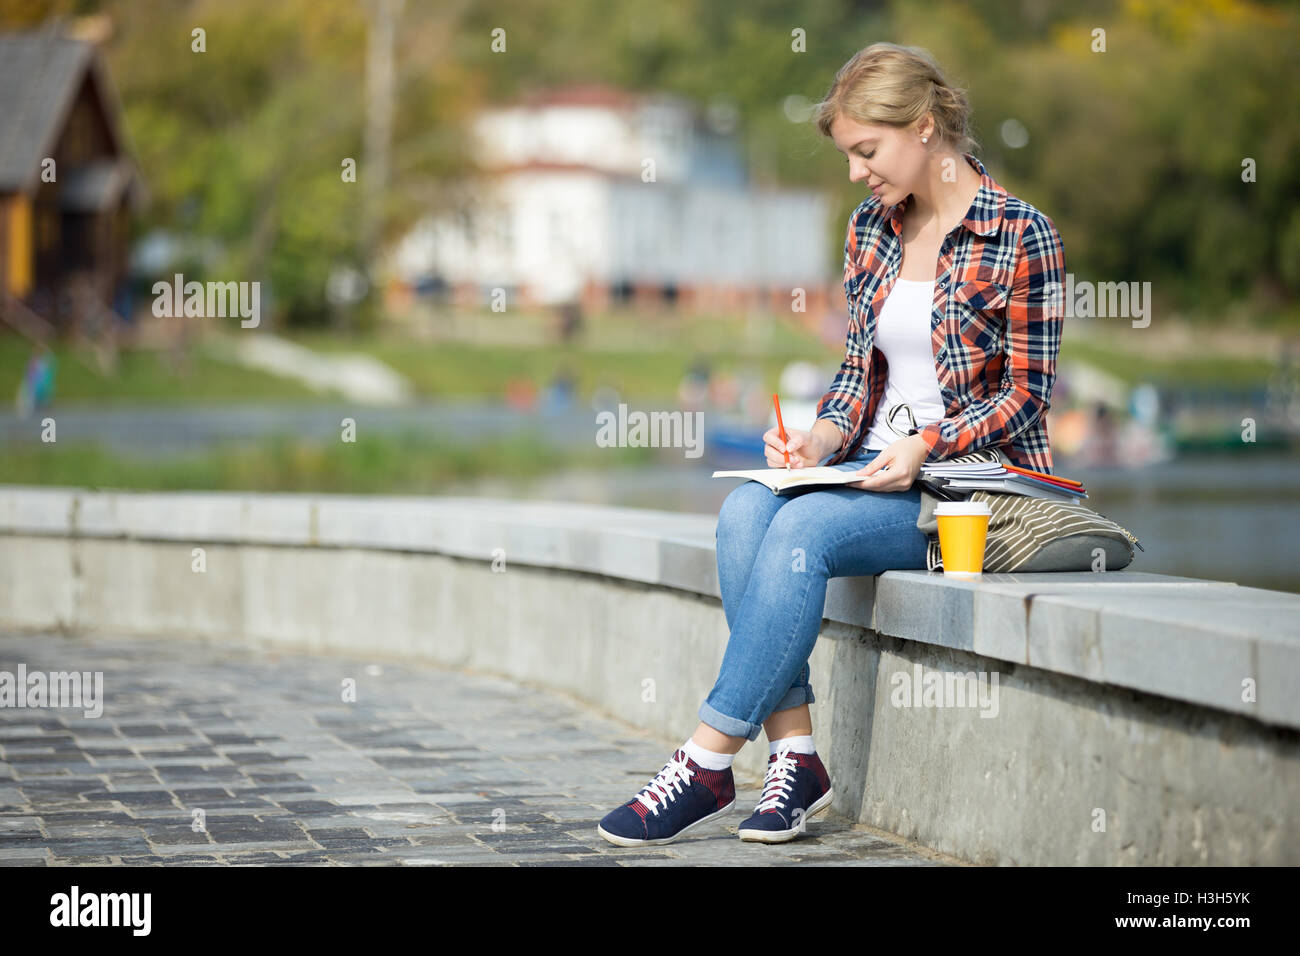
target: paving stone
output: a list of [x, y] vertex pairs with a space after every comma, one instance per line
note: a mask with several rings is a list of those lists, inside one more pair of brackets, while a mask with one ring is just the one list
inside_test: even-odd
[[357, 827], [324, 827], [316, 828], [308, 828], [308, 835], [314, 840], [323, 844], [327, 841], [341, 842], [346, 841], [362, 841], [369, 840], [370, 836], [364, 829]]
[[33, 768], [80, 767], [90, 766], [90, 761], [87, 756], [79, 752], [70, 752], [61, 751], [46, 753], [6, 753], [5, 759], [20, 773], [27, 772]]
[[335, 813], [341, 810], [340, 806], [331, 802], [323, 800], [282, 800], [277, 801], [278, 805], [291, 812], [300, 814], [319, 813]]
[[522, 860], [519, 865], [529, 867], [583, 866], [588, 867], [617, 867], [622, 864], [614, 860], [599, 856], [568, 858], [558, 860]]
[[150, 856], [146, 857], [135, 857], [125, 856], [121, 857], [121, 864], [129, 866], [157, 866], [174, 865], [197, 866], [220, 866], [225, 864], [213, 856], [189, 856], [177, 855], [169, 857]]
[[197, 804], [204, 801], [217, 802], [233, 799], [231, 793], [222, 787], [202, 787], [198, 788], [176, 788], [172, 791], [181, 803]]
[[[127, 791], [135, 789], [150, 789], [161, 786], [155, 773], [149, 770], [119, 770], [107, 773], [107, 778], [116, 791]], [[95, 791], [97, 796], [108, 791]], [[86, 792], [86, 796], [90, 800], [90, 792]]]
[[126, 807], [177, 807], [174, 796], [170, 791], [163, 789], [151, 790], [119, 791], [112, 794], [113, 798]]
[[41, 818], [36, 816], [20, 815], [9, 815], [0, 813], [0, 840], [10, 837], [15, 837], [25, 835], [36, 835], [40, 833], [41, 825]]
[[28, 833], [20, 836], [6, 836], [0, 844], [0, 852], [19, 854], [19, 851], [38, 851], [43, 849], [47, 842], [47, 838], [39, 833], [33, 834]]
[[50, 839], [44, 844], [54, 857], [81, 857], [101, 855], [106, 856], [126, 854], [149, 853], [149, 845], [141, 835], [131, 837], [122, 836], [102, 838], [70, 839]]
[[166, 726], [158, 724], [122, 724], [116, 728], [124, 738], [155, 738], [178, 735], [191, 736], [193, 732], [189, 726]]
[[[210, 849], [231, 861], [246, 862], [250, 859], [264, 858], [275, 849], [291, 850], [313, 849], [310, 843], [295, 841], [273, 842], [254, 840], [245, 842], [209, 844]], [[153, 848], [155, 854], [168, 858], [193, 853], [195, 846], [186, 844], [156, 845]], [[268, 859], [281, 859], [272, 855]]]
[[[618, 848], [601, 839], [594, 828], [607, 811], [629, 800], [662, 764], [671, 746], [563, 699], [495, 677], [416, 664], [385, 663], [382, 678], [365, 677], [384, 693], [354, 704], [319, 699], [319, 687], [336, 684], [339, 672], [364, 674], [367, 661], [316, 654], [270, 653], [202, 642], [82, 635], [77, 646], [88, 668], [112, 673], [116, 692], [97, 722], [82, 715], [0, 711], [0, 865], [380, 866], [627, 866], [944, 865], [935, 855], [828, 815], [818, 817], [802, 839], [778, 846], [742, 843], [734, 834], [740, 818], [662, 848]], [[0, 635], [0, 660], [26, 660], [30, 669], [58, 670], [59, 649], [38, 635]], [[743, 805], [757, 802], [759, 781], [738, 781]], [[192, 809], [204, 809], [205, 832], [192, 830]]]
[[298, 827], [257, 827], [244, 829], [209, 830], [215, 842], [221, 844], [246, 844], [250, 845], [271, 844], [306, 844], [310, 841]]
[[46, 821], [45, 832], [50, 839], [62, 840], [81, 839], [98, 839], [105, 840], [120, 837], [140, 837], [144, 832], [140, 826], [101, 825], [97, 824], [81, 825], [59, 825]]
[[91, 738], [106, 738], [116, 740], [123, 739], [121, 734], [114, 727], [106, 725], [87, 724], [76, 727], [72, 734], [79, 743]]
[[160, 825], [156, 823], [149, 825], [145, 831], [148, 841], [154, 845], [202, 844], [210, 846], [213, 842], [205, 830], [194, 831], [192, 822], [169, 825]]
[[127, 813], [115, 809], [102, 811], [86, 811], [78, 810], [60, 811], [46, 810], [42, 817], [46, 826], [112, 826], [131, 825], [135, 819]]

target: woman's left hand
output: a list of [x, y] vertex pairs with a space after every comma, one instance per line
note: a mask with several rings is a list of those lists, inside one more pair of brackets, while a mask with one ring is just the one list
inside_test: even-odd
[[928, 455], [929, 449], [920, 435], [916, 434], [897, 440], [884, 449], [875, 459], [855, 474], [869, 476], [860, 481], [848, 483], [845, 487], [881, 492], [904, 491], [909, 489], [919, 476], [921, 467]]

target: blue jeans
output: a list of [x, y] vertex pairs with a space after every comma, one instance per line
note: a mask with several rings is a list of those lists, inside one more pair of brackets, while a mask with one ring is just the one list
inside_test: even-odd
[[[724, 734], [754, 740], [771, 713], [813, 702], [808, 661], [821, 628], [828, 580], [832, 577], [877, 575], [888, 569], [925, 569], [927, 538], [916, 526], [921, 506], [918, 487], [894, 493], [835, 487], [810, 488], [779, 495], [761, 483], [747, 480], [729, 493], [720, 510], [716, 533], [719, 586], [730, 635], [717, 681], [698, 711], [699, 720]], [[858, 470], [879, 454], [876, 448], [835, 466], [839, 470]]]

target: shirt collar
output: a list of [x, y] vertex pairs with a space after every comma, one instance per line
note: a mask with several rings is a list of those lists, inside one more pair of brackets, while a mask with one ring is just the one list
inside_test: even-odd
[[[997, 233], [1003, 216], [1007, 194], [1006, 190], [989, 175], [982, 164], [973, 154], [963, 153], [964, 158], [981, 176], [981, 185], [962, 223], [969, 231], [982, 236], [992, 236]], [[910, 194], [892, 207], [889, 216], [895, 235], [901, 235], [903, 214], [910, 198]]]

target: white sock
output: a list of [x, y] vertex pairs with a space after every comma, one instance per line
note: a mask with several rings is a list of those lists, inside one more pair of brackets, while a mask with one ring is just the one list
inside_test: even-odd
[[769, 742], [769, 755], [774, 755], [783, 746], [787, 746], [794, 752], [805, 754], [811, 754], [816, 753], [812, 735], [801, 735], [793, 736]]
[[732, 766], [734, 759], [734, 754], [717, 753], [701, 747], [694, 742], [692, 738], [688, 738], [681, 748], [689, 758], [705, 769], [720, 771]]

